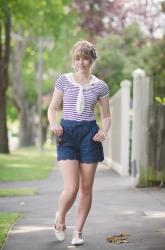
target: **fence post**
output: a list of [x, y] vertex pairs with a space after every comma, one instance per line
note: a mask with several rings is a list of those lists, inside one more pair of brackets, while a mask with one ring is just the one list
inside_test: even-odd
[[129, 117], [130, 103], [130, 90], [131, 82], [127, 80], [123, 80], [120, 85], [121, 87], [121, 127], [121, 161], [122, 171], [121, 175], [124, 176], [128, 176], [129, 174], [129, 141], [130, 135], [129, 137], [130, 125]]
[[107, 138], [103, 144], [104, 147], [105, 163], [106, 164], [112, 168], [118, 173], [123, 176], [128, 176], [129, 174], [129, 142], [130, 136], [129, 138], [130, 124], [129, 120], [130, 102], [130, 90], [131, 82], [127, 80], [125, 80], [121, 82], [121, 88], [115, 94], [115, 95], [110, 98], [111, 122], [111, 127], [108, 133]]
[[148, 143], [148, 114], [150, 102], [150, 87], [149, 80], [146, 76], [144, 71], [141, 69], [137, 69], [132, 73], [133, 77], [133, 109], [132, 132], [132, 151], [131, 156], [132, 166], [132, 167], [136, 169], [132, 169], [132, 173], [136, 173], [136, 176], [134, 176], [135, 185], [141, 186], [146, 184], [147, 179], [147, 175], [148, 155], [148, 151], [147, 147]]

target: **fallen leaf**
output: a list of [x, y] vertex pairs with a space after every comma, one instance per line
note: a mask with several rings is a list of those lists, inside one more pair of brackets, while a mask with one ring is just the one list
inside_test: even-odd
[[106, 239], [108, 242], [118, 244], [124, 243], [128, 243], [127, 238], [128, 238], [128, 234], [126, 233], [121, 233], [121, 234], [110, 236]]

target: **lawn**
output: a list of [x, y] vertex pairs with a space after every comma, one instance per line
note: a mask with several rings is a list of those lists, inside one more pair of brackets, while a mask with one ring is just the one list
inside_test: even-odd
[[4, 189], [0, 189], [0, 197], [6, 197], [21, 196], [33, 195], [37, 194], [37, 189], [35, 188], [11, 188], [13, 189], [9, 188], [2, 188]]
[[7, 235], [8, 230], [9, 230], [16, 220], [20, 215], [16, 213], [0, 213], [0, 248], [1, 248]]
[[[5, 181], [25, 181], [37, 179], [42, 179], [47, 178], [50, 173], [53, 169], [55, 161], [55, 155], [54, 151], [55, 151], [54, 147], [50, 147], [45, 149], [41, 152], [37, 148], [33, 147], [28, 147], [24, 148], [18, 149], [10, 154], [0, 154], [0, 182]], [[15, 221], [20, 215], [16, 213], [0, 213], [0, 248], [1, 248], [6, 237], [8, 231]], [[31, 195], [35, 195], [38, 191], [34, 188], [4, 188], [0, 190], [0, 197], [9, 196]]]
[[25, 147], [27, 148], [22, 148], [12, 152], [12, 153], [8, 155], [4, 154], [0, 154], [0, 181], [22, 181], [26, 180], [43, 179], [47, 177], [52, 170], [54, 166], [55, 158], [54, 147], [50, 147], [45, 149], [41, 152], [37, 148], [33, 147]]

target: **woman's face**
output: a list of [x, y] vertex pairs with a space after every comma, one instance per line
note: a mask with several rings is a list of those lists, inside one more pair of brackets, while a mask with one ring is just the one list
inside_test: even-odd
[[77, 54], [74, 59], [74, 67], [76, 71], [87, 72], [89, 72], [91, 69], [92, 64], [90, 59], [88, 55], [82, 55], [84, 56]]

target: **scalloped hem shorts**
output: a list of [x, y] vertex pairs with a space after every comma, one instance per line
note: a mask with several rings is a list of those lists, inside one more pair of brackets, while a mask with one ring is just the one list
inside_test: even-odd
[[63, 128], [63, 132], [62, 136], [59, 137], [57, 141], [57, 161], [70, 159], [71, 160], [77, 160], [82, 163], [87, 163], [102, 162], [104, 159], [103, 147], [101, 142], [95, 142], [93, 139], [94, 135], [98, 132], [99, 128], [99, 127], [96, 122], [96, 120], [90, 121], [83, 121], [79, 122], [79, 121], [68, 120], [62, 119], [61, 121], [61, 125]]

